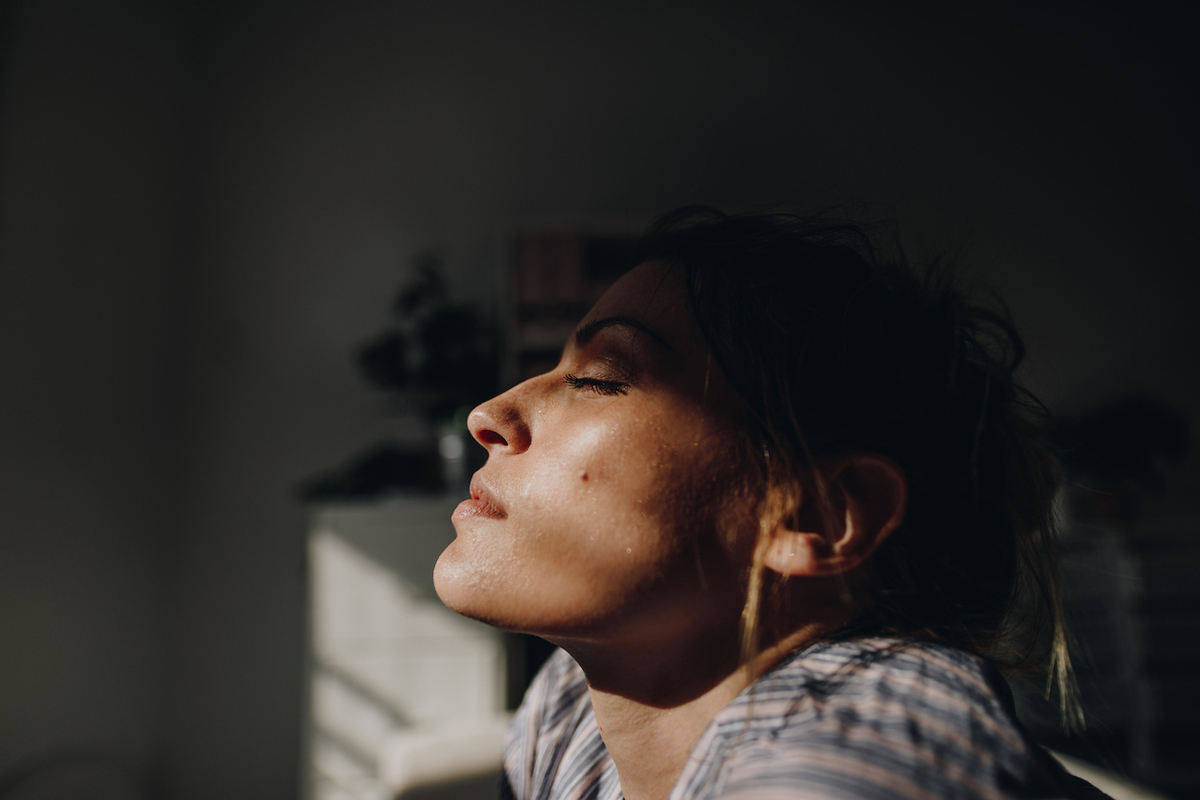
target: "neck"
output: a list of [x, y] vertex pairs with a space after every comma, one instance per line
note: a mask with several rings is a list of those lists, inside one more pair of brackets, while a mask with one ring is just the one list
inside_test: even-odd
[[[665, 800], [677, 782], [694, 746], [714, 716], [764, 672], [776, 665], [783, 657], [831, 632], [837, 625], [814, 623], [803, 626], [761, 650], [752, 665], [737, 663], [737, 639], [718, 642], [709, 636], [681, 648], [678, 641], [668, 647], [608, 648], [589, 643], [558, 641], [575, 659], [588, 678], [590, 696], [601, 735], [615, 763], [625, 800]], [[732, 654], [726, 658], [714, 658], [714, 653]]]

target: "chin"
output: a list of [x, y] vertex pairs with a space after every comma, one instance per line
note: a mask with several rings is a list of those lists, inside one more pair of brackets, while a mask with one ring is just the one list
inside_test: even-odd
[[469, 601], [473, 592], [465, 574], [466, 570], [456, 562], [451, 552], [454, 547], [453, 543], [437, 560], [433, 573], [433, 581], [435, 590], [439, 598], [447, 608], [466, 616], [475, 616], [468, 611], [471, 605]]
[[556, 603], [549, 609], [537, 601], [541, 598], [517, 597], [513, 587], [506, 587], [472, 574], [470, 570], [443, 554], [434, 571], [434, 586], [439, 597], [447, 608], [463, 616], [505, 631], [543, 636], [549, 636], [551, 631], [572, 630], [571, 620], [561, 619], [563, 609]]
[[495, 602], [487, 579], [455, 557], [453, 544], [439, 558], [434, 568], [433, 577], [434, 588], [439, 598], [447, 608], [463, 616], [500, 628], [508, 628], [495, 612], [502, 604]]

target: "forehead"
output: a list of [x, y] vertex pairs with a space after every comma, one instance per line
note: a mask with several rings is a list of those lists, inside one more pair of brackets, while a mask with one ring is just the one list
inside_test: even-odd
[[593, 321], [613, 317], [629, 317], [645, 325], [681, 356], [708, 350], [691, 310], [682, 267], [656, 261], [640, 264], [617, 281], [600, 299], [581, 323], [582, 327]]

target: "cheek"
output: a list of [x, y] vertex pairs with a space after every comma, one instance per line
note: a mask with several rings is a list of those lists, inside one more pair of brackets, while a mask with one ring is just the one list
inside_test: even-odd
[[606, 522], [610, 534], [620, 535], [622, 526], [634, 524], [639, 517], [652, 514], [657, 517], [657, 501], [669, 486], [670, 462], [662, 428], [653, 417], [616, 417], [599, 419], [558, 432], [542, 441], [541, 451], [525, 472], [518, 508], [530, 527], [543, 527], [552, 520], [559, 524], [576, 525], [598, 526]]
[[530, 573], [537, 573], [563, 590], [593, 596], [600, 605], [645, 582], [647, 576], [660, 572], [661, 564], [676, 548], [671, 540], [672, 517], [679, 505], [674, 499], [674, 471], [660, 432], [651, 422], [627, 419], [577, 428], [555, 441], [544, 441], [549, 457], [538, 463], [522, 493], [520, 512], [510, 515], [512, 555]]
[[522, 605], [548, 594], [569, 605], [572, 594], [599, 596], [621, 577], [632, 576], [631, 561], [647, 555], [647, 543], [656, 539], [653, 526], [648, 526], [646, 511], [653, 506], [654, 459], [645, 459], [634, 444], [647, 441], [647, 430], [629, 431], [628, 420], [596, 420], [539, 438], [537, 448], [493, 467], [493, 473], [506, 489], [506, 520], [470, 520], [459, 526], [458, 536], [439, 560], [434, 577], [444, 600], [454, 608], [449, 592], [501, 598]]
[[543, 511], [557, 510], [559, 523], [574, 528], [574, 534], [561, 540], [573, 551], [562, 555], [565, 561], [574, 555], [586, 570], [605, 562], [654, 573], [698, 537], [710, 539], [726, 528], [741, 527], [726, 512], [736, 497], [740, 480], [733, 438], [728, 432], [682, 414], [663, 414], [620, 425], [589, 430], [560, 451], [563, 459], [554, 465], [555, 479], [546, 485], [558, 488], [557, 496], [545, 491], [538, 498]]
[[559, 510], [565, 510], [595, 494], [597, 487], [603, 487], [624, 472], [621, 465], [628, 466], [628, 460], [622, 448], [617, 426], [610, 424], [596, 424], [574, 430], [547, 442], [521, 487], [518, 508], [533, 515]]

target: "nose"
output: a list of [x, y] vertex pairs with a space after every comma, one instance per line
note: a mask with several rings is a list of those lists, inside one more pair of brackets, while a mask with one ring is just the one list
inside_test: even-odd
[[527, 416], [525, 390], [527, 381], [479, 405], [469, 414], [467, 422], [470, 433], [491, 454], [499, 452], [514, 454], [522, 452], [529, 447], [531, 437]]

